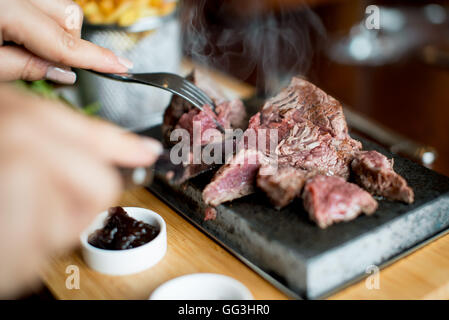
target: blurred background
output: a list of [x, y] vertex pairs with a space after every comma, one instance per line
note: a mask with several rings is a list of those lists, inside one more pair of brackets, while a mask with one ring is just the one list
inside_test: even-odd
[[[449, 176], [449, 1], [413, 1], [295, 0], [230, 0], [226, 1], [210, 0], [204, 2], [191, 0], [183, 2], [185, 8], [181, 13], [181, 21], [184, 34], [184, 53], [199, 61], [208, 63], [258, 87], [258, 92], [265, 94], [278, 90], [278, 86], [293, 74], [302, 74], [353, 110], [419, 143], [434, 147], [438, 153], [438, 157], [433, 165], [434, 169]], [[369, 17], [365, 10], [369, 5], [377, 5], [380, 13], [380, 29], [367, 29], [365, 22]], [[207, 38], [207, 45], [202, 48], [195, 31]]]
[[[415, 1], [313, 0], [212, 0], [150, 1], [154, 8], [143, 16], [152, 17], [153, 23], [139, 25], [139, 14], [122, 10], [122, 14], [106, 21], [102, 17], [111, 5], [134, 0], [78, 0], [85, 12], [87, 24], [84, 31], [84, 37], [106, 46], [133, 60], [136, 65], [135, 71], [178, 71], [183, 59], [220, 71], [255, 86], [258, 98], [264, 98], [276, 92], [295, 75], [302, 75], [342, 102], [347, 108], [348, 121], [357, 132], [382, 143], [394, 151], [401, 152], [444, 174], [449, 176], [449, 1]], [[117, 88], [83, 79], [84, 92], [95, 91], [85, 104], [110, 95], [100, 113], [111, 120], [131, 129], [141, 129], [150, 123], [136, 123], [136, 119], [129, 119], [129, 104], [139, 111], [140, 119], [146, 119], [145, 113], [162, 113], [170, 96], [157, 98], [156, 92], [123, 92], [118, 99]], [[112, 23], [116, 25], [115, 30], [103, 25]], [[123, 108], [124, 101], [128, 101], [128, 108]], [[133, 3], [149, 2], [137, 0]]]

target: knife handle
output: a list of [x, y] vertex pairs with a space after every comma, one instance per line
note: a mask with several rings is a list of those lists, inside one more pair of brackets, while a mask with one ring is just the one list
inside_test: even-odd
[[122, 178], [124, 186], [126, 190], [144, 186], [148, 186], [152, 182], [154, 175], [153, 167], [149, 167], [127, 168], [119, 167], [118, 169]]

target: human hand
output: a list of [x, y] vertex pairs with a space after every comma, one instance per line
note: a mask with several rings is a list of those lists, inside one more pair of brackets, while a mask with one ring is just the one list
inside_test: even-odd
[[96, 214], [115, 204], [121, 191], [121, 180], [115, 166], [127, 167], [146, 166], [153, 164], [162, 149], [160, 143], [148, 138], [141, 138], [100, 120], [88, 118], [64, 105], [33, 96], [7, 85], [0, 85], [0, 266], [0, 297], [17, 295], [20, 289], [34, 281], [39, 269], [49, 256], [59, 250], [67, 249], [78, 242], [80, 232], [87, 226]]
[[[126, 59], [118, 57], [111, 51], [91, 43], [80, 38], [83, 16], [81, 8], [71, 0], [0, 0], [0, 81], [8, 81], [20, 79], [33, 81], [45, 78], [61, 83], [72, 84], [76, 79], [76, 74], [70, 71], [69, 67], [75, 67], [95, 70], [100, 72], [115, 73], [125, 72], [132, 67], [132, 62]], [[4, 41], [12, 42], [16, 45], [3, 45]]]

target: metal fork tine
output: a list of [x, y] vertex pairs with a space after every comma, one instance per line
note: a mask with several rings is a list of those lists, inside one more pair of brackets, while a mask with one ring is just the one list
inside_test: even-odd
[[184, 78], [178, 75], [172, 74], [166, 74], [166, 77], [169, 78], [174, 81], [177, 85], [182, 86], [189, 88], [190, 89], [185, 89], [188, 90], [193, 95], [197, 97], [203, 102], [204, 102], [203, 105], [206, 104], [210, 105], [213, 110], [215, 111], [215, 106], [211, 98], [208, 96], [191, 82]]
[[180, 87], [176, 89], [176, 92], [180, 94], [185, 98], [195, 105], [195, 107], [196, 107], [202, 110], [203, 105], [204, 105], [201, 100], [200, 100], [189, 91], [184, 89], [183, 87]]
[[[158, 86], [163, 88], [176, 94], [176, 93], [181, 94], [182, 97], [186, 99], [193, 104], [198, 108], [202, 110], [203, 102], [192, 90], [184, 89], [184, 78], [176, 75], [166, 74], [148, 74], [132, 75], [140, 81]], [[170, 80], [168, 84], [166, 80]]]
[[[193, 96], [201, 103], [201, 106], [208, 105], [210, 105], [203, 97], [199, 96], [197, 92], [189, 87], [188, 87], [184, 84], [179, 88], [181, 89]], [[211, 108], [214, 106], [210, 106]]]
[[[209, 105], [214, 113], [216, 113], [214, 101], [210, 97], [192, 83], [184, 78], [178, 75], [167, 73], [155, 73], [121, 74], [108, 74], [97, 72], [93, 72], [99, 75], [115, 80], [126, 82], [131, 82], [150, 85], [169, 91], [180, 96], [190, 102], [198, 109], [203, 110], [203, 105]], [[219, 130], [223, 133], [225, 132], [221, 124], [214, 118], [213, 119]]]
[[182, 90], [183, 93], [187, 95], [192, 99], [194, 99], [196, 103], [195, 104], [198, 108], [210, 103], [206, 102], [204, 98], [199, 94], [198, 90], [187, 85], [188, 82], [184, 81], [184, 79], [180, 78], [182, 79], [175, 79], [173, 85], [177, 87], [175, 88], [171, 88], [175, 90], [175, 91]]
[[201, 103], [201, 105], [204, 105], [202, 97], [198, 95], [195, 91], [188, 87], [183, 83], [179, 83], [181, 84], [177, 85], [176, 90], [183, 90], [183, 92], [187, 92], [190, 96], [194, 97], [198, 102], [199, 103]]
[[199, 96], [203, 99], [201, 100], [207, 102], [204, 104], [207, 104], [211, 106], [211, 108], [215, 109], [215, 107], [214, 103], [210, 97], [206, 95], [203, 91], [198, 90], [198, 89], [194, 84], [189, 81], [185, 79], [184, 80], [184, 85], [188, 86], [193, 91]]
[[[188, 96], [189, 96], [190, 98], [192, 93], [190, 91], [186, 91], [185, 88], [186, 87], [179, 87], [179, 92]], [[213, 120], [217, 126], [217, 128], [220, 132], [225, 133], [225, 131], [221, 124], [214, 118], [213, 119]], [[202, 103], [201, 107], [195, 106], [201, 110], [203, 110], [202, 106], [206, 105], [207, 103], [203, 104]], [[201, 103], [200, 101], [199, 103]]]

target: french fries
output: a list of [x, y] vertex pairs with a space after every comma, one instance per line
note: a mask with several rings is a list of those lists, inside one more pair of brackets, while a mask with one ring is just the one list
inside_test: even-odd
[[170, 14], [175, 10], [177, 2], [176, 0], [75, 0], [76, 3], [80, 5], [83, 10], [86, 20], [92, 24], [115, 24], [123, 27], [132, 25], [138, 20], [145, 17], [156, 16], [164, 16]]

